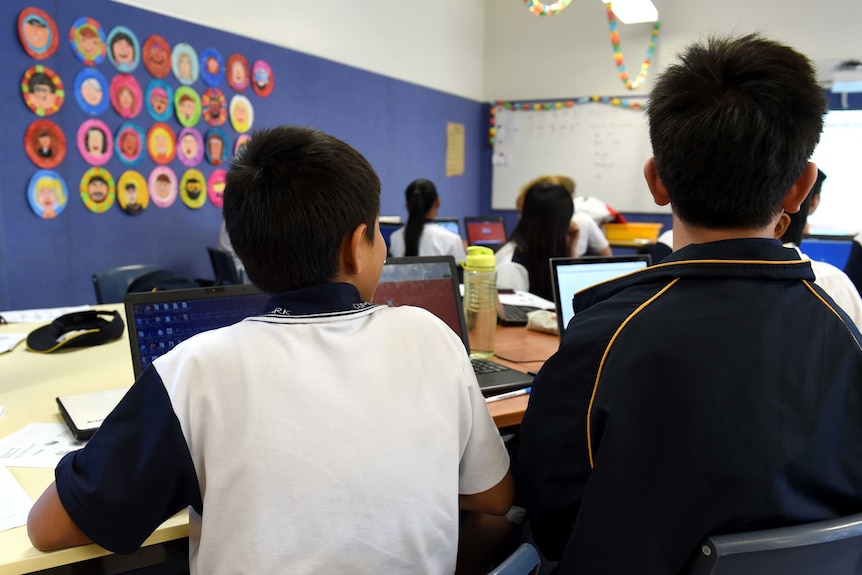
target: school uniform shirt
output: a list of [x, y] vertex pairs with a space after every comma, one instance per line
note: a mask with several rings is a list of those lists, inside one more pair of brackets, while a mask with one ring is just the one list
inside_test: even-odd
[[689, 245], [671, 254], [663, 263], [577, 293], [573, 298], [574, 318], [566, 330], [557, 353], [546, 362], [533, 382], [531, 396], [520, 430], [519, 493], [530, 518], [534, 539], [549, 559], [560, 559], [560, 575], [578, 573], [676, 575], [705, 536], [812, 522], [862, 512], [862, 336], [849, 318], [815, 282], [810, 263], [774, 239], [741, 239]]
[[506, 242], [495, 254], [495, 262], [497, 274], [497, 289], [529, 291], [530, 286], [528, 269], [515, 258], [516, 251], [521, 253], [514, 242]]
[[[847, 314], [857, 327], [862, 331], [862, 298], [854, 285], [845, 273], [830, 263], [816, 260], [810, 260], [816, 283], [822, 287]], [[811, 259], [792, 243], [788, 243], [783, 246], [795, 249], [802, 259]]]
[[[429, 256], [452, 255], [457, 263], [465, 260], [466, 254], [461, 236], [432, 222], [425, 222], [419, 242], [418, 256]], [[401, 257], [405, 256], [404, 226], [391, 234], [389, 253], [392, 257]]]
[[83, 450], [66, 455], [55, 472], [60, 500], [76, 525], [99, 545], [118, 553], [133, 553], [161, 522], [189, 505], [190, 569], [192, 574], [279, 573], [305, 574], [328, 573], [453, 573], [458, 543], [459, 494], [476, 494], [497, 485], [509, 468], [508, 456], [479, 388], [462, 341], [439, 318], [417, 307], [392, 308], [364, 303], [353, 285], [335, 283], [273, 296], [264, 314], [192, 337], [151, 364]]
[[587, 254], [598, 254], [610, 245], [604, 233], [597, 223], [589, 214], [575, 211], [571, 220], [578, 225], [580, 231], [574, 247], [573, 257], [580, 257]]

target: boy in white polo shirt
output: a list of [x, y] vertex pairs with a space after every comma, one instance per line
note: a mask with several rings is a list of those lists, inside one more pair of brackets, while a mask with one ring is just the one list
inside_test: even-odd
[[161, 522], [189, 506], [191, 573], [453, 573], [457, 558], [459, 508], [503, 516], [514, 497], [507, 454], [481, 394], [462, 342], [443, 322], [424, 310], [409, 307], [391, 308], [370, 304], [385, 259], [386, 247], [379, 230], [379, 179], [365, 158], [347, 144], [311, 128], [281, 127], [256, 132], [231, 165], [224, 195], [224, 221], [251, 282], [273, 295], [264, 313], [228, 327], [203, 333], [182, 343], [147, 369], [85, 448], [66, 457], [56, 469], [56, 480], [33, 507], [27, 527], [35, 547], [45, 550], [93, 541], [114, 552], [133, 553]]

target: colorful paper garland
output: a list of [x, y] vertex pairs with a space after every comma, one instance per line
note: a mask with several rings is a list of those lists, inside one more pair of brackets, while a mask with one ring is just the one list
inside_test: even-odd
[[607, 3], [606, 7], [610, 37], [612, 43], [614, 54], [614, 58], [619, 74], [621, 80], [628, 90], [634, 90], [640, 87], [646, 80], [654, 53], [659, 34], [660, 26], [659, 21], [655, 21], [647, 49], [645, 58], [641, 66], [640, 71], [634, 81], [630, 79], [625, 66], [619, 38], [617, 18], [613, 12], [611, 3]]
[[533, 14], [539, 16], [551, 15], [552, 16], [558, 14], [568, 7], [572, 0], [559, 0], [550, 4], [544, 4], [536, 0], [524, 0], [527, 5], [528, 10]]

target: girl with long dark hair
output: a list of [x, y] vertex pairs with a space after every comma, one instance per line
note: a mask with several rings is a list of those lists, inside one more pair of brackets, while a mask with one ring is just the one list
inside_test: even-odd
[[412, 256], [451, 255], [459, 262], [466, 258], [463, 242], [460, 236], [434, 223], [441, 202], [434, 183], [425, 179], [419, 179], [410, 183], [405, 191], [406, 207], [409, 215], [406, 225], [391, 235], [389, 252], [393, 257]]

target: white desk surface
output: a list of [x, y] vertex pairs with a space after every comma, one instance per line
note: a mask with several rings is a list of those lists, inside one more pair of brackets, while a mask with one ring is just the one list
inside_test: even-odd
[[[0, 354], [0, 405], [6, 409], [0, 421], [0, 437], [4, 437], [33, 422], [63, 422], [54, 399], [59, 395], [106, 389], [130, 385], [134, 381], [127, 328], [120, 339], [100, 346], [43, 354], [28, 352], [24, 341], [9, 353]], [[110, 553], [97, 545], [88, 545], [44, 553], [32, 548], [25, 526], [17, 528], [0, 532], [0, 575], [25, 573], [78, 562]], [[52, 469], [21, 468], [9, 467], [10, 471], [34, 502], [55, 478]], [[188, 536], [188, 513], [184, 510], [166, 521], [144, 542], [145, 546]], [[29, 332], [43, 324], [10, 324], [0, 326], [0, 333]], [[123, 310], [122, 304], [95, 306], [99, 309]]]

